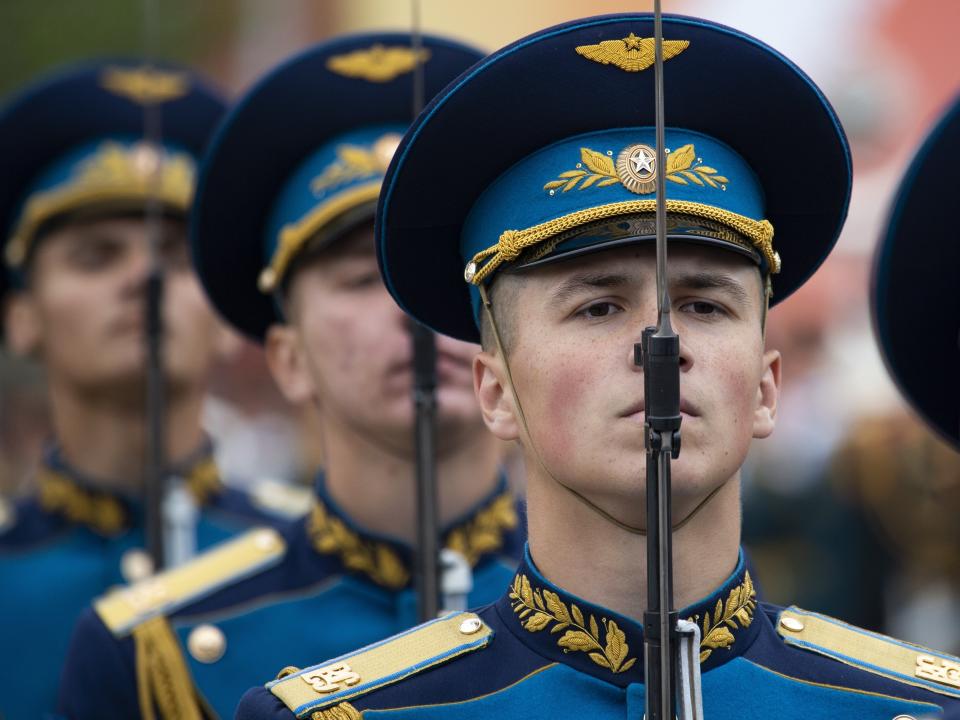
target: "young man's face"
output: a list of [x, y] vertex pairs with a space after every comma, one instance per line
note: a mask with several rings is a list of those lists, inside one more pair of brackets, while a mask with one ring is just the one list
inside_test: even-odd
[[[634, 364], [633, 348], [645, 327], [657, 324], [655, 252], [652, 245], [610, 250], [505, 277], [513, 307], [497, 311], [510, 322], [509, 362], [532, 438], [550, 472], [560, 481], [582, 492], [616, 516], [642, 523], [645, 458], [643, 424], [644, 379], [641, 368]], [[779, 355], [765, 352], [761, 325], [762, 295], [759, 273], [749, 261], [731, 252], [701, 246], [670, 244], [669, 267], [673, 327], [680, 337], [682, 452], [673, 465], [675, 507], [681, 512], [738, 472], [753, 437], [764, 437], [772, 431], [779, 377]], [[477, 365], [478, 388], [485, 411], [491, 403], [483, 397], [490, 387], [491, 371], [505, 381], [502, 365], [485, 353]], [[507, 418], [490, 426], [505, 440], [511, 434], [524, 439], [508, 392], [504, 393]]]
[[[272, 327], [268, 343], [268, 354], [274, 374], [288, 398], [295, 401], [314, 400], [328, 421], [347, 426], [377, 442], [385, 442], [405, 454], [412, 452], [412, 348], [409, 320], [391, 298], [382, 281], [377, 266], [372, 225], [368, 223], [297, 268], [288, 294], [289, 325]], [[437, 335], [437, 393], [440, 441], [464, 431], [484, 431], [472, 385], [471, 362], [477, 346]]]
[[[126, 394], [133, 400], [142, 395], [145, 360], [145, 283], [151, 262], [147, 227], [142, 218], [121, 216], [68, 222], [41, 239], [29, 270], [28, 288], [14, 297], [8, 312], [8, 337], [22, 352], [35, 354], [42, 360], [51, 379], [87, 391]], [[162, 220], [161, 244], [166, 271], [163, 293], [164, 365], [172, 391], [203, 383], [225, 342], [225, 332], [205, 299], [189, 260], [184, 222]]]

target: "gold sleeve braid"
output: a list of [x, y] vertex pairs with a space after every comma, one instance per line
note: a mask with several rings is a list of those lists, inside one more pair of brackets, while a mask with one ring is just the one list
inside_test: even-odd
[[206, 720], [212, 717], [195, 687], [178, 642], [166, 618], [159, 616], [138, 625], [133, 632], [135, 651], [138, 700], [143, 720]]

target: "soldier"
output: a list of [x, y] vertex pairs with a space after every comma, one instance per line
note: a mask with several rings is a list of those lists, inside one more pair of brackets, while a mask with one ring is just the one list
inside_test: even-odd
[[[192, 233], [193, 248], [201, 279], [216, 307], [236, 327], [265, 345], [268, 361], [279, 386], [292, 402], [316, 402], [325, 462], [311, 513], [279, 534], [255, 532], [152, 581], [99, 599], [79, 622], [61, 685], [60, 711], [71, 718], [200, 717], [210, 709], [231, 717], [244, 690], [285, 663], [300, 663], [381, 639], [417, 623], [417, 598], [412, 587], [415, 498], [410, 321], [394, 303], [379, 277], [373, 239], [373, 219], [383, 174], [410, 119], [414, 73], [420, 64], [427, 98], [481, 57], [473, 48], [428, 36], [420, 49], [404, 34], [353, 35], [321, 44], [287, 61], [256, 84], [226, 117], [204, 162]], [[472, 567], [471, 604], [493, 601], [511, 580], [523, 542], [515, 501], [499, 471], [503, 444], [485, 430], [472, 387], [471, 361], [476, 346], [439, 337], [437, 453], [440, 515], [444, 545], [461, 553]]]
[[[887, 226], [875, 256], [871, 300], [875, 334], [889, 372], [914, 411], [927, 426], [904, 414], [864, 421], [845, 444], [838, 461], [839, 470], [856, 490], [862, 509], [891, 558], [874, 572], [883, 571], [886, 595], [900, 598], [899, 606], [883, 608], [891, 620], [919, 635], [918, 619], [926, 622], [927, 633], [954, 648], [960, 648], [960, 630], [955, 619], [960, 608], [960, 537], [957, 520], [960, 507], [960, 387], [956, 374], [960, 364], [960, 334], [956, 317], [957, 277], [960, 270], [960, 245], [951, 231], [954, 166], [960, 155], [960, 100], [954, 101], [923, 142], [898, 189]], [[960, 667], [950, 677], [960, 686]]]
[[498, 437], [522, 443], [528, 476], [529, 545], [515, 579], [499, 600], [475, 613], [454, 613], [362, 650], [301, 670], [293, 670], [244, 696], [238, 718], [523, 718], [642, 717], [645, 703], [642, 614], [645, 609], [643, 379], [632, 348], [657, 315], [652, 191], [659, 171], [668, 181], [669, 286], [680, 351], [683, 451], [673, 466], [673, 575], [676, 606], [700, 628], [704, 718], [901, 718], [934, 715], [960, 695], [950, 680], [954, 659], [860, 630], [809, 611], [761, 604], [739, 548], [741, 466], [752, 440], [767, 437], [775, 426], [781, 360], [778, 351], [763, 349], [767, 303], [787, 297], [815, 270], [834, 244], [846, 213], [851, 176], [849, 149], [835, 113], [809, 78], [773, 49], [732, 29], [694, 18], [665, 17], [666, 167], [657, 168], [654, 144], [653, 23], [649, 14], [590, 17], [536, 33], [493, 54], [437, 97], [409, 130], [384, 183], [377, 223], [378, 251], [385, 282], [402, 308], [437, 331], [484, 344], [474, 363], [475, 389], [488, 426]]
[[[146, 69], [140, 64], [96, 62], [65, 71], [25, 89], [0, 115], [0, 213], [6, 264], [13, 289], [7, 305], [5, 328], [9, 349], [41, 361], [48, 381], [54, 437], [46, 451], [29, 495], [17, 502], [0, 536], [0, 614], [5, 651], [0, 674], [0, 709], [11, 717], [38, 717], [55, 704], [55, 676], [66, 653], [70, 631], [80, 611], [109, 587], [148, 575], [153, 565], [145, 552], [143, 490], [145, 419], [144, 289], [150, 254], [144, 205], [155, 196], [162, 206], [160, 245], [166, 272], [164, 307], [168, 457], [184, 512], [174, 542], [184, 553], [213, 544], [268, 518], [242, 493], [223, 484], [212, 457], [212, 447], [200, 424], [207, 379], [214, 364], [234, 342], [206, 302], [190, 263], [185, 220], [192, 200], [196, 160], [224, 107], [222, 100], [189, 72], [176, 68]], [[161, 147], [143, 142], [144, 104], [158, 103], [163, 132]]]

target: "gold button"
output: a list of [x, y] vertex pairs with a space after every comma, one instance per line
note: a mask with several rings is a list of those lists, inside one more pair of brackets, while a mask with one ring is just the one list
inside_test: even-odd
[[208, 664], [214, 663], [223, 657], [226, 647], [226, 639], [224, 633], [214, 625], [208, 624], [202, 624], [194, 628], [188, 635], [187, 644], [190, 653], [197, 661]]
[[792, 617], [785, 616], [780, 619], [780, 626], [791, 632], [801, 632], [804, 628], [804, 624], [799, 620]]
[[461, 633], [467, 635], [474, 634], [482, 628], [483, 624], [480, 619], [474, 617], [466, 619], [460, 624], [459, 629]]
[[153, 573], [154, 569], [153, 561], [147, 552], [142, 549], [136, 548], [125, 551], [121, 557], [120, 564], [121, 575], [127, 583], [132, 584], [150, 577]]
[[254, 544], [257, 549], [263, 552], [268, 552], [274, 550], [277, 546], [277, 540], [275, 532], [272, 530], [264, 528], [265, 529], [257, 530], [254, 539]]

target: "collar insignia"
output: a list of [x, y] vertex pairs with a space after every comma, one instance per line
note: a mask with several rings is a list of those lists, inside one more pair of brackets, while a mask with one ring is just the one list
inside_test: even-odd
[[557, 640], [557, 644], [565, 652], [585, 652], [595, 664], [617, 674], [628, 670], [636, 663], [637, 657], [629, 657], [630, 647], [626, 640], [626, 636], [614, 620], [601, 619], [603, 629], [591, 612], [589, 622], [576, 604], [565, 605], [557, 593], [532, 587], [526, 575], [517, 574], [509, 593], [513, 609], [524, 628], [529, 632], [539, 632], [550, 627], [550, 634], [563, 633]]
[[189, 90], [189, 79], [185, 73], [166, 72], [145, 66], [133, 69], [116, 67], [106, 69], [101, 76], [101, 85], [105, 90], [126, 98], [137, 104], [146, 105], [166, 102], [185, 96]]
[[[642, 673], [643, 632], [640, 624], [599, 607], [571, 597], [547, 583], [540, 588], [531, 583], [527, 572], [529, 565], [519, 570], [501, 603], [508, 604], [521, 628], [536, 637], [535, 644], [549, 657], [570, 656], [570, 662], [619, 684], [628, 681], [614, 677], [624, 674], [640, 662], [638, 670]], [[707, 664], [707, 669], [740, 653], [733, 651], [735, 644], [752, 624], [756, 607], [756, 591], [749, 573], [742, 569], [729, 583], [705, 600], [687, 609], [689, 620], [701, 627], [700, 664]], [[715, 652], [722, 649], [728, 652], [718, 656]], [[590, 659], [585, 665], [576, 658]]]
[[[627, 72], [637, 72], [645, 70], [655, 63], [655, 38], [640, 38], [631, 33], [628, 37], [620, 40], [606, 40], [594, 45], [577, 46], [575, 49], [578, 54], [592, 61], [606, 65], [612, 65]], [[666, 61], [678, 55], [688, 47], [690, 42], [686, 40], [663, 40], [663, 59]]]
[[389, 82], [399, 76], [412, 71], [418, 63], [425, 63], [430, 57], [430, 51], [422, 48], [419, 52], [408, 46], [385, 46], [381, 44], [376, 44], [367, 49], [356, 50], [346, 54], [333, 56], [328, 60], [326, 66], [331, 72], [345, 77], [365, 80], [370, 82], [381, 83]]
[[[411, 578], [408, 553], [399, 544], [365, 536], [350, 527], [318, 498], [307, 520], [307, 531], [317, 552], [327, 555], [337, 555], [348, 570], [365, 575], [376, 584], [396, 591], [408, 585]], [[445, 536], [445, 547], [457, 551], [474, 567], [486, 555], [497, 551], [503, 546], [507, 532], [515, 528], [519, 522], [512, 493], [507, 491], [499, 494], [471, 515], [467, 520], [448, 531]]]
[[[90, 481], [82, 478], [64, 463], [58, 451], [54, 449], [52, 458], [45, 461], [38, 474], [37, 481], [39, 503], [45, 511], [65, 517], [72, 522], [83, 524], [103, 536], [114, 536], [129, 528], [134, 522], [131, 502], [118, 493], [96, 489]], [[198, 459], [181, 470], [185, 485], [199, 507], [207, 506], [223, 489], [218, 468], [209, 452], [205, 451]]]

